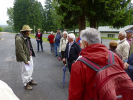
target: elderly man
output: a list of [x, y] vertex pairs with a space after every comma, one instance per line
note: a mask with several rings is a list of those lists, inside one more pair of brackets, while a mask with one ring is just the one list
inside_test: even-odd
[[40, 30], [41, 29], [38, 29], [38, 33], [37, 31], [35, 38], [36, 36], [37, 45], [37, 49], [38, 51], [36, 52], [39, 52], [39, 43], [41, 45], [41, 49], [43, 53], [43, 47], [42, 42], [43, 44], [42, 35], [43, 35]]
[[74, 41], [75, 39], [75, 35], [73, 33], [69, 33], [71, 34], [68, 34], [68, 42], [66, 46], [64, 57], [63, 62], [65, 62], [66, 60], [67, 57], [67, 64], [69, 69], [70, 74], [71, 72], [71, 66], [73, 62], [77, 60], [78, 57], [81, 50], [81, 49], [78, 43]]
[[[96, 91], [95, 90], [95, 84], [96, 80], [95, 80], [97, 72], [90, 67], [92, 66], [88, 66], [84, 63], [78, 60], [72, 65], [70, 80], [69, 87], [69, 100], [89, 100], [94, 99], [94, 95]], [[81, 39], [82, 43], [81, 41], [82, 50], [80, 54], [83, 57], [90, 60], [90, 61], [95, 63], [102, 67], [106, 65], [107, 65], [109, 55], [109, 51], [107, 47], [102, 44], [101, 43], [101, 39], [100, 32], [93, 28], [88, 28], [90, 29], [86, 29], [82, 31], [81, 32], [81, 36], [80, 34]], [[118, 56], [114, 54], [115, 62], [116, 64], [120, 65], [120, 69], [124, 70], [123, 62], [122, 62]]]
[[119, 31], [119, 37], [118, 35], [119, 40], [118, 45], [116, 50], [118, 50], [116, 51], [122, 55], [122, 59], [123, 61], [127, 59], [128, 59], [129, 52], [130, 46], [128, 42], [126, 40], [126, 32], [125, 31], [121, 31], [120, 33]]
[[23, 82], [25, 89], [30, 90], [32, 90], [32, 87], [29, 85], [36, 85], [37, 83], [33, 81], [32, 76], [34, 66], [33, 65], [33, 61], [32, 56], [35, 57], [35, 54], [32, 47], [31, 41], [29, 36], [31, 32], [32, 29], [27, 25], [24, 25], [21, 31], [21, 33], [16, 35], [15, 38], [16, 54], [16, 58], [17, 62], [20, 62], [21, 63], [22, 75], [21, 74]]

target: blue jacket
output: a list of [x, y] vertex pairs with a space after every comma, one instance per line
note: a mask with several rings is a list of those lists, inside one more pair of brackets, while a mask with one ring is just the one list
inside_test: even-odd
[[125, 70], [132, 80], [133, 82], [133, 52], [128, 59], [127, 63], [129, 64], [128, 68], [129, 69]]

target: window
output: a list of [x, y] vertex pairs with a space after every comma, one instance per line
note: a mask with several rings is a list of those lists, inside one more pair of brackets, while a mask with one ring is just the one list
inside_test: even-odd
[[113, 38], [115, 37], [115, 34], [108, 34], [108, 37]]

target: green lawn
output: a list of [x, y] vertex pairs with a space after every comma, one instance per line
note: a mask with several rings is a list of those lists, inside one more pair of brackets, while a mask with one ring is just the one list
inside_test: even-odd
[[2, 35], [1, 33], [0, 35]]

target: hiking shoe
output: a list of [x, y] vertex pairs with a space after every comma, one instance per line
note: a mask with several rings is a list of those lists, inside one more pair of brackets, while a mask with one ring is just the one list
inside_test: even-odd
[[28, 83], [31, 85], [36, 85], [38, 84], [34, 81], [32, 80]]
[[29, 84], [29, 82], [26, 87], [25, 85], [25, 89], [28, 90], [32, 90], [33, 89]]

